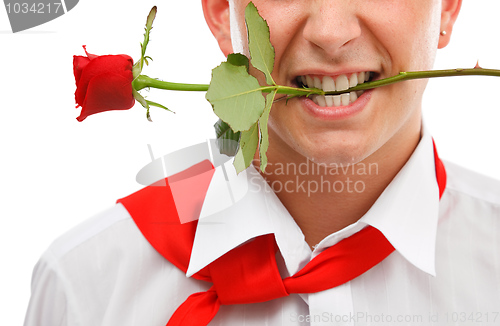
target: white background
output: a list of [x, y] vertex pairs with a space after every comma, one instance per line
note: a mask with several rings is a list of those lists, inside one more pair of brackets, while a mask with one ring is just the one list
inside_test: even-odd
[[[0, 271], [0, 325], [21, 325], [29, 298], [31, 271], [38, 258], [54, 238], [85, 219], [114, 204], [115, 200], [142, 188], [135, 180], [136, 173], [151, 160], [147, 144], [151, 144], [155, 157], [213, 137], [213, 123], [217, 120], [203, 94], [187, 94], [162, 91], [150, 91], [149, 99], [159, 102], [176, 111], [175, 115], [156, 108], [152, 109], [153, 124], [145, 120], [145, 110], [138, 104], [131, 110], [123, 112], [108, 112], [90, 117], [82, 123], [76, 121], [79, 112], [74, 103], [75, 84], [72, 69], [72, 55], [84, 55], [81, 45], [86, 44], [89, 52], [96, 54], [128, 54], [138, 60], [146, 15], [154, 4], [158, 6], [158, 12], [147, 53], [155, 60], [143, 72], [153, 77], [179, 82], [209, 83], [211, 70], [224, 59], [204, 22], [199, 0], [128, 1], [120, 0], [81, 0], [77, 6], [62, 17], [24, 32], [12, 34], [4, 6], [0, 8], [0, 213], [1, 220], [0, 233], [1, 266]], [[500, 135], [500, 80], [493, 77], [461, 77], [430, 80], [424, 105], [426, 122], [436, 141], [441, 156], [484, 174], [500, 179], [498, 146]], [[498, 40], [498, 15], [500, 4], [499, 0], [464, 0], [463, 8], [449, 48], [439, 51], [435, 69], [473, 67], [478, 59], [483, 67], [500, 68], [500, 48]]]

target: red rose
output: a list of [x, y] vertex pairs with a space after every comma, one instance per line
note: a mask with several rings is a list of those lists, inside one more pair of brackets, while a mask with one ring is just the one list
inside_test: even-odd
[[101, 56], [90, 54], [85, 50], [87, 56], [74, 56], [73, 65], [74, 74], [77, 88], [75, 94], [75, 99], [78, 107], [82, 107], [81, 115], [76, 119], [81, 122], [88, 116], [100, 112], [112, 110], [127, 110], [134, 106], [135, 102], [133, 95], [132, 83], [133, 77], [132, 70], [133, 60], [130, 56], [124, 55], [105, 55]]

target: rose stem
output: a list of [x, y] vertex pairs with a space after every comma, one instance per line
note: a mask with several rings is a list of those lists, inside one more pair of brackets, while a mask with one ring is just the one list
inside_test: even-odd
[[[424, 71], [402, 72], [395, 76], [361, 84], [343, 91], [334, 91], [326, 92], [322, 90], [313, 88], [297, 88], [278, 85], [274, 86], [264, 86], [257, 90], [268, 93], [278, 88], [278, 93], [299, 96], [306, 96], [315, 94], [320, 95], [338, 95], [346, 92], [370, 89], [388, 85], [398, 82], [409, 80], [427, 78], [480, 75], [487, 76], [496, 76], [500, 77], [500, 70], [477, 68], [466, 69], [456, 68], [458, 69]], [[149, 87], [169, 90], [188, 91], [208, 91], [209, 84], [196, 84], [174, 83], [151, 78], [145, 75], [140, 75], [131, 83], [136, 91]]]
[[135, 90], [138, 91], [144, 88], [151, 87], [161, 89], [171, 90], [186, 91], [207, 91], [209, 86], [208, 84], [195, 84], [175, 83], [163, 81], [157, 79], [151, 78], [145, 75], [139, 75], [132, 83]]
[[[331, 92], [324, 92], [320, 95], [336, 95], [350, 91], [354, 91], [370, 89], [391, 84], [402, 81], [417, 79], [442, 77], [463, 76], [481, 75], [486, 76], [495, 76], [500, 77], [500, 70], [477, 68], [466, 69], [456, 68], [458, 69], [424, 71], [404, 72], [399, 73], [398, 75], [383, 79], [361, 84], [347, 90]], [[320, 94], [316, 92], [312, 94]]]

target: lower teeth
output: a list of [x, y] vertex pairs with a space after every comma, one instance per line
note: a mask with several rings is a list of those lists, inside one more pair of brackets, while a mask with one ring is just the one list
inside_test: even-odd
[[346, 106], [356, 101], [358, 97], [362, 95], [365, 91], [356, 91], [358, 92], [353, 92], [336, 95], [329, 95], [325, 96], [321, 95], [314, 95], [312, 98], [313, 102], [319, 106], [324, 107], [333, 107]]

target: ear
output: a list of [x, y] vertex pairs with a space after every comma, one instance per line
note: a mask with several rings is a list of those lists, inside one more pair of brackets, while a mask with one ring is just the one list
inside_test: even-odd
[[230, 23], [229, 12], [229, 4], [228, 0], [202, 0], [203, 11], [205, 19], [212, 33], [216, 39], [218, 43], [220, 48], [225, 56], [233, 52], [231, 41]]
[[441, 23], [441, 27], [440, 31], [445, 33], [445, 35], [440, 35], [438, 46], [439, 49], [443, 48], [449, 44], [451, 36], [453, 27], [455, 22], [457, 18], [462, 4], [462, 0], [442, 0]]

